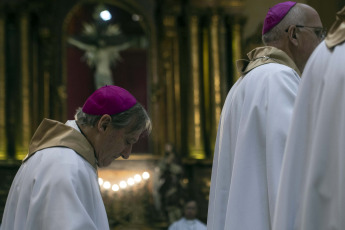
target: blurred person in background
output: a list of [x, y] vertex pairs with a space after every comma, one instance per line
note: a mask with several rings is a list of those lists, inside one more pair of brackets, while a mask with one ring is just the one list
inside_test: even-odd
[[207, 229], [206, 225], [196, 218], [197, 214], [197, 209], [198, 209], [196, 201], [192, 200], [190, 200], [185, 204], [184, 209], [184, 217], [179, 220], [172, 223], [168, 229], [169, 230], [205, 230]]

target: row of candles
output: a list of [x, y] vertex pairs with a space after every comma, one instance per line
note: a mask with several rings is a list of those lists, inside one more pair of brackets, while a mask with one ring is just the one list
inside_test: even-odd
[[147, 172], [143, 172], [141, 175], [139, 174], [134, 175], [134, 176], [127, 179], [128, 180], [123, 180], [121, 181], [117, 184], [112, 184], [108, 181], [104, 181], [104, 179], [100, 178], [98, 178], [98, 182], [100, 186], [104, 188], [105, 190], [109, 190], [110, 189], [115, 192], [119, 191], [120, 189], [124, 189], [128, 187], [129, 186], [133, 186], [143, 181], [143, 180], [147, 180], [150, 178], [150, 174]]

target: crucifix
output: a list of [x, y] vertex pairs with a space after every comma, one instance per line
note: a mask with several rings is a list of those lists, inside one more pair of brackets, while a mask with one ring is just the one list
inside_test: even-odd
[[84, 58], [89, 66], [95, 69], [94, 78], [94, 82], [96, 90], [97, 89], [105, 85], [113, 85], [114, 83], [111, 68], [111, 66], [116, 64], [117, 62], [121, 60], [120, 51], [127, 49], [131, 45], [123, 35], [118, 24], [106, 24], [103, 22], [99, 22], [95, 24], [84, 23], [82, 35], [78, 37], [72, 37], [68, 38], [68, 42], [73, 45], [80, 49], [85, 51]]

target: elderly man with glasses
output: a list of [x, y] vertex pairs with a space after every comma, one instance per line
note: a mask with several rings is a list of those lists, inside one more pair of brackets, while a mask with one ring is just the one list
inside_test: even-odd
[[262, 40], [266, 46], [257, 48], [248, 54], [249, 60], [242, 60], [237, 63], [242, 75], [229, 92], [221, 114], [214, 154], [207, 225], [209, 230], [270, 230], [272, 226], [283, 155], [287, 135], [301, 74], [311, 53], [324, 37], [324, 30], [318, 14], [313, 8], [307, 5], [289, 1], [278, 4], [269, 9], [264, 22]]

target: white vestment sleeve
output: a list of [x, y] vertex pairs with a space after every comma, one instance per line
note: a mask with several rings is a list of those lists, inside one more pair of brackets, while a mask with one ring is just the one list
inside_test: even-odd
[[67, 148], [50, 148], [38, 152], [22, 165], [14, 181], [8, 198], [3, 220], [3, 229], [25, 230], [84, 230], [109, 229], [107, 218], [98, 185], [96, 172], [94, 168], [72, 150]]

